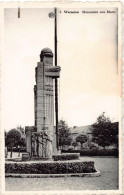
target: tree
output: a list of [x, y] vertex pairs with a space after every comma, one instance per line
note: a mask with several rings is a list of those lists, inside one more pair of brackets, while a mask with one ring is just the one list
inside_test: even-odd
[[110, 119], [110, 118], [105, 115], [105, 112], [103, 112], [97, 119], [96, 124], [95, 122], [92, 126], [92, 137], [93, 135], [92, 141], [105, 148], [107, 146], [114, 145], [118, 145], [118, 123], [112, 123]]
[[79, 134], [76, 138], [76, 142], [80, 142], [81, 144], [81, 148], [82, 148], [84, 143], [87, 142], [87, 136], [84, 134], [80, 135]]
[[78, 146], [78, 143], [73, 141], [72, 144], [73, 147], [74, 145], [74, 149], [75, 151], [75, 147]]
[[21, 137], [19, 141], [18, 144], [20, 147], [25, 147], [26, 145], [26, 139], [24, 135], [22, 136]]
[[7, 158], [8, 153], [7, 144], [8, 146], [7, 139], [7, 133], [5, 129], [4, 132], [4, 136], [5, 144], [4, 142], [5, 146], [5, 158]]
[[26, 139], [24, 135], [22, 135], [17, 144], [19, 151], [18, 157], [20, 157], [20, 150], [21, 148], [26, 146]]
[[9, 146], [8, 145], [7, 134], [6, 130], [4, 130], [4, 131], [4, 135], [5, 143], [5, 147]]
[[11, 129], [7, 134], [7, 138], [8, 146], [9, 144], [11, 148], [11, 152], [10, 156], [12, 159], [12, 155], [13, 149], [14, 144], [18, 143], [19, 139], [20, 141], [21, 135], [20, 131], [19, 131], [15, 129]]
[[59, 145], [62, 149], [62, 147], [67, 145], [68, 147], [70, 145], [72, 140], [70, 130], [67, 124], [64, 120], [60, 120], [58, 124], [59, 137], [58, 135], [59, 139]]
[[16, 129], [21, 132], [22, 135], [25, 135], [25, 129], [20, 125], [21, 126], [17, 126]]
[[109, 140], [110, 138], [110, 143], [116, 147], [117, 149], [118, 147], [118, 124], [119, 123], [115, 122], [111, 124], [110, 133], [110, 137]]

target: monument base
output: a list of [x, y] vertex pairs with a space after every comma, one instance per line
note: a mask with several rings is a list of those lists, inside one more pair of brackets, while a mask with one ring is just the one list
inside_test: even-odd
[[21, 174], [7, 173], [6, 172], [5, 177], [9, 177], [20, 178], [46, 178], [50, 177], [54, 178], [59, 177], [98, 177], [100, 176], [100, 172], [98, 171], [94, 173], [79, 173], [65, 174]]

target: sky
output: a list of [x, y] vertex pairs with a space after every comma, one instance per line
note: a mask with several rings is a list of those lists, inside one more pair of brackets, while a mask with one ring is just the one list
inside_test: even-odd
[[[114, 121], [118, 121], [119, 111], [118, 71], [117, 56], [117, 13], [109, 14], [105, 13], [91, 14], [83, 14], [82, 10], [91, 11], [88, 9], [75, 9], [59, 9], [58, 12], [57, 22], [58, 40], [58, 64], [61, 68], [61, 72], [58, 86], [59, 98], [59, 119], [65, 119], [69, 126], [83, 126], [93, 124], [99, 115], [104, 112]], [[34, 125], [34, 97], [33, 88], [35, 84], [35, 68], [40, 60], [39, 56], [41, 51], [45, 47], [49, 47], [54, 52], [54, 19], [48, 17], [49, 12], [53, 11], [53, 9], [43, 9], [39, 8], [21, 9], [20, 18], [17, 18], [18, 9], [7, 8], [4, 13], [4, 52], [2, 70], [2, 94], [3, 128], [8, 130], [17, 126], [20, 125], [24, 127]], [[79, 13], [66, 13], [66, 11], [79, 11]], [[106, 11], [106, 9], [101, 9], [101, 11]], [[116, 13], [118, 11], [114, 9]], [[99, 10], [94, 8], [94, 10]]]

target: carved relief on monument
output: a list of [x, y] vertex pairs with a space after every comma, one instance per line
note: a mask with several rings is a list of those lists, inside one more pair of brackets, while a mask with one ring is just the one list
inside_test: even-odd
[[41, 157], [52, 157], [51, 154], [52, 156], [51, 150], [52, 144], [52, 140], [51, 135], [50, 137], [51, 132], [42, 131], [41, 133], [32, 133], [31, 139], [32, 143], [32, 144], [31, 148], [32, 146], [31, 152], [32, 150], [32, 156]]
[[51, 77], [54, 78], [59, 78], [60, 74], [60, 72], [61, 68], [58, 66], [46, 66], [45, 69], [45, 76]]

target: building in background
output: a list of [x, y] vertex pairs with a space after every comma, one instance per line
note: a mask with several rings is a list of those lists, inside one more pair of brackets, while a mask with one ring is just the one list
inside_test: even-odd
[[[86, 135], [87, 137], [87, 142], [83, 144], [83, 147], [86, 148], [90, 148], [92, 140], [92, 126], [90, 125], [86, 125], [88, 126], [81, 126], [79, 127], [75, 126], [71, 128], [70, 129], [71, 135], [73, 142], [76, 142], [76, 138], [80, 135]], [[81, 149], [81, 145], [78, 141], [78, 147], [77, 145], [75, 149]]]
[[[86, 135], [87, 137], [87, 142], [83, 144], [83, 148], [86, 149], [91, 149], [100, 148], [98, 149], [103, 148], [97, 144], [93, 142], [92, 141], [93, 135], [92, 137], [92, 132], [93, 128], [92, 125], [88, 125], [86, 126], [79, 126], [81, 127], [75, 126], [71, 128], [70, 129], [72, 140], [72, 142], [76, 142], [76, 138], [81, 135]], [[78, 146], [75, 147], [76, 150], [80, 150], [81, 149], [81, 145], [78, 141]], [[111, 123], [112, 127], [113, 129], [115, 124], [118, 126], [120, 124], [117, 122]], [[110, 149], [117, 148], [113, 145], [109, 146], [106, 148]], [[73, 146], [69, 146], [69, 148], [73, 148]]]

